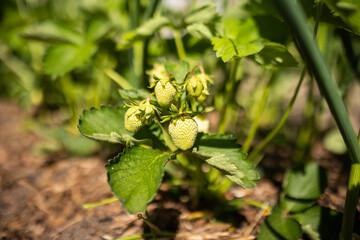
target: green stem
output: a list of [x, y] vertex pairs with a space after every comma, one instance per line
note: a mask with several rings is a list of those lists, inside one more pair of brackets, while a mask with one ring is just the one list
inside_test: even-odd
[[[142, 68], [142, 79], [145, 80], [147, 75], [146, 74], [146, 69], [148, 69], [148, 50], [149, 46], [150, 38], [146, 38], [144, 41], [143, 45]], [[159, 1], [160, 0], [149, 0], [144, 16], [143, 22], [145, 22], [152, 17], [158, 5]], [[145, 82], [144, 80], [143, 83], [147, 84], [146, 80]]]
[[103, 200], [98, 202], [92, 203], [88, 203], [83, 205], [82, 207], [85, 209], [87, 209], [99, 206], [105, 205], [119, 200], [118, 198], [114, 196], [115, 197], [113, 197], [106, 199]]
[[[115, 239], [116, 240], [128, 240], [145, 239], [150, 239], [148, 238], [153, 237], [153, 234], [151, 233], [143, 233], [145, 234], [140, 234], [126, 237]], [[175, 234], [177, 233], [165, 232], [162, 232], [154, 234], [158, 237], [167, 237], [171, 238], [177, 235]]]
[[[352, 239], [352, 235], [355, 215], [356, 207], [358, 200], [359, 193], [360, 189], [360, 164], [356, 163], [355, 163], [351, 166], [346, 198], [345, 203], [345, 207], [343, 217], [342, 226], [342, 230], [340, 235], [340, 239]], [[360, 131], [359, 133], [359, 146], [360, 144]]]
[[360, 163], [360, 150], [355, 132], [350, 121], [346, 108], [339, 94], [338, 89], [333, 80], [329, 69], [325, 62], [311, 33], [305, 17], [303, 13], [293, 1], [285, 0], [275, 0], [275, 1], [283, 16], [290, 26], [294, 33], [304, 54], [304, 57], [307, 63], [315, 77], [318, 85], [328, 104], [332, 114], [336, 121], [348, 149], [351, 159], [353, 163]]
[[274, 70], [269, 81], [266, 85], [264, 89], [256, 111], [256, 115], [252, 123], [250, 128], [249, 133], [242, 147], [242, 151], [244, 152], [248, 152], [255, 137], [259, 124], [260, 119], [264, 109], [270, 90], [273, 81], [274, 81], [276, 73], [274, 72], [277, 70]]
[[181, 31], [177, 29], [174, 29], [174, 38], [177, 51], [180, 61], [184, 60], [186, 57], [185, 49], [183, 44], [181, 35]]
[[[349, 116], [334, 81], [333, 80], [329, 69], [325, 61], [320, 52], [316, 42], [314, 40], [308, 27], [304, 13], [299, 8], [294, 1], [286, 0], [275, 0], [275, 2], [286, 22], [289, 24], [295, 35], [301, 48], [308, 66], [310, 67], [320, 89], [327, 102], [331, 112], [335, 119], [347, 147], [352, 163], [355, 164], [352, 171], [356, 173], [358, 172], [358, 164], [360, 164], [360, 149], [358, 139], [350, 121]], [[345, 205], [343, 223], [341, 233], [342, 239], [351, 239], [353, 226], [349, 222], [345, 225], [344, 221], [349, 221], [349, 217], [354, 216], [354, 211], [356, 208], [356, 202], [348, 201]], [[348, 191], [353, 191], [352, 189], [348, 188]], [[344, 238], [349, 236], [351, 238]]]
[[156, 118], [155, 121], [161, 129], [164, 136], [164, 138], [165, 142], [171, 151], [174, 152], [178, 149], [173, 142], [171, 138], [171, 137], [168, 132]]
[[231, 107], [229, 103], [233, 98], [235, 92], [234, 88], [236, 80], [236, 76], [238, 67], [240, 60], [240, 58], [236, 58], [232, 60], [230, 72], [229, 79], [226, 83], [225, 88], [225, 92], [226, 94], [224, 104], [225, 109], [226, 110], [222, 111], [221, 118], [219, 126], [218, 133], [221, 134], [225, 133], [226, 129], [227, 120], [228, 120], [230, 113]]
[[122, 89], [129, 90], [133, 88], [131, 84], [122, 76], [118, 73], [112, 69], [110, 68], [106, 68], [108, 69], [104, 69], [103, 71], [105, 74], [107, 76], [119, 85]]
[[159, 1], [160, 0], [149, 0], [149, 2], [146, 9], [144, 16], [144, 21], [145, 21], [152, 17], [158, 5]]
[[202, 191], [205, 190], [208, 183], [206, 177], [201, 171], [201, 162], [197, 161], [197, 159], [193, 159], [192, 156], [188, 155], [192, 153], [184, 152], [182, 152], [178, 154], [177, 153], [176, 158], [183, 168], [184, 167], [192, 180], [192, 184], [190, 184], [194, 187], [195, 191], [195, 192], [191, 199], [192, 207], [193, 208], [197, 208], [199, 205], [199, 199]]
[[131, 14], [129, 15], [131, 16], [130, 21], [130, 27], [133, 29], [139, 26], [140, 20], [140, 0], [131, 0], [133, 1], [129, 1], [129, 10]]
[[249, 155], [248, 158], [249, 161], [253, 161], [255, 165], [257, 165], [261, 159], [256, 159], [254, 162], [255, 158], [259, 153], [259, 152], [263, 150], [266, 145], [272, 140], [282, 127], [285, 123], [290, 113], [297, 96], [301, 85], [304, 79], [306, 71], [306, 66], [304, 66], [300, 77], [294, 93], [284, 114], [281, 119], [277, 125], [266, 137], [262, 142], [255, 147]]
[[270, 206], [259, 201], [249, 199], [245, 199], [240, 201], [244, 202], [242, 203], [253, 206], [260, 208], [269, 212], [271, 211], [271, 207]]

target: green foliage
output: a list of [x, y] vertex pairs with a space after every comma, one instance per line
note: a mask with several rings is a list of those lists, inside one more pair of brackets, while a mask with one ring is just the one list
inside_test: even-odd
[[307, 235], [313, 240], [318, 240], [322, 239], [335, 240], [339, 239], [339, 235], [341, 226], [341, 221], [342, 217], [340, 213], [332, 209], [319, 206], [315, 206], [303, 212], [298, 213], [291, 216], [298, 221], [301, 225], [303, 232]]
[[25, 39], [33, 40], [42, 41], [46, 43], [66, 43], [77, 44], [79, 45], [83, 43], [83, 38], [81, 33], [75, 31], [67, 26], [67, 25], [52, 21], [49, 20], [35, 25], [32, 25], [19, 34]]
[[85, 63], [89, 61], [90, 58], [96, 50], [96, 46], [92, 44], [78, 45], [73, 45], [65, 44], [67, 45], [62, 45], [50, 47], [47, 51], [44, 58], [44, 68], [46, 72], [50, 74], [55, 78], [63, 75], [66, 73], [71, 71], [76, 68], [81, 66]]
[[254, 165], [246, 160], [246, 154], [241, 152], [239, 146], [235, 145], [234, 139], [222, 136], [213, 136], [203, 135], [200, 139], [197, 148], [193, 150], [193, 153], [206, 162], [220, 171], [229, 179], [233, 182], [245, 188], [250, 188], [254, 187], [256, 183], [253, 181], [259, 179], [259, 175], [254, 169]]
[[141, 147], [134, 147], [127, 149], [109, 162], [106, 166], [108, 173], [108, 180], [110, 187], [116, 196], [123, 202], [124, 206], [130, 213], [143, 212], [146, 210], [147, 205], [155, 196], [157, 191], [160, 186], [164, 172], [163, 168], [165, 164], [170, 158], [171, 155], [167, 153], [158, 152], [154, 150]]
[[340, 16], [343, 21], [348, 25], [347, 29], [358, 35], [360, 35], [360, 2], [356, 0], [325, 0], [325, 2], [330, 9]]
[[216, 6], [214, 3], [210, 3], [199, 7], [189, 12], [184, 16], [183, 21], [185, 25], [198, 24], [203, 24], [212, 22], [217, 16], [216, 10]]
[[293, 219], [284, 215], [279, 207], [277, 206], [272, 209], [272, 213], [268, 216], [265, 219], [259, 230], [259, 234], [257, 239], [262, 240], [275, 240], [280, 239], [293, 240], [297, 240], [301, 238], [302, 232], [301, 228], [299, 223]]
[[212, 32], [209, 28], [209, 27], [204, 24], [200, 23], [196, 23], [191, 25], [190, 25], [186, 27], [186, 31], [191, 35], [197, 38], [202, 39], [210, 39], [213, 37], [213, 33]]
[[34, 149], [36, 153], [45, 154], [49, 154], [54, 152], [65, 151], [71, 155], [80, 156], [87, 156], [92, 154], [99, 149], [99, 145], [95, 142], [85, 137], [72, 134], [61, 127], [55, 128], [46, 127], [39, 124], [31, 124], [31, 130], [45, 139], [36, 145]]
[[282, 197], [280, 203], [281, 207], [286, 210], [290, 212], [299, 212], [309, 208], [313, 206], [324, 191], [327, 184], [326, 173], [324, 169], [313, 162], [309, 162], [311, 163], [302, 164], [288, 171], [283, 182], [284, 188]]
[[118, 49], [121, 50], [126, 49], [132, 46], [132, 45], [135, 41], [142, 40], [151, 36], [160, 29], [165, 26], [169, 26], [171, 23], [169, 19], [165, 17], [161, 16], [159, 17], [155, 17], [146, 21], [143, 25], [139, 26], [136, 30], [129, 32], [126, 33], [120, 40], [117, 46]]
[[127, 142], [136, 143], [143, 143], [147, 141], [134, 138], [134, 134], [127, 131], [124, 126], [124, 117], [126, 109], [122, 108], [104, 107], [104, 106], [99, 109], [92, 108], [88, 111], [83, 111], [83, 114], [80, 116], [78, 128], [81, 134], [91, 139], [100, 141], [104, 141], [112, 143], [117, 143], [126, 144]]
[[263, 41], [260, 36], [257, 30], [255, 22], [250, 18], [242, 21], [241, 20], [233, 19], [224, 20], [223, 30], [219, 37], [214, 37], [211, 39], [217, 57], [221, 57], [224, 62], [226, 62], [235, 57], [245, 57], [259, 52], [263, 49], [264, 45]]
[[51, 21], [46, 21], [42, 23], [33, 25], [24, 30], [20, 35], [25, 38], [31, 40], [44, 41], [42, 42], [52, 44], [47, 50], [44, 59], [44, 70], [54, 78], [61, 76], [89, 62], [94, 53], [98, 50], [98, 46], [96, 44], [99, 40], [111, 30], [111, 25], [100, 19], [94, 19], [89, 23], [85, 32], [83, 33], [75, 31], [71, 28], [64, 24]]
[[324, 146], [327, 150], [336, 154], [345, 154], [347, 150], [346, 147], [346, 146], [342, 138], [340, 131], [337, 128], [336, 130], [332, 130], [327, 133], [324, 138]]
[[182, 83], [187, 73], [189, 72], [190, 68], [189, 63], [185, 61], [183, 61], [179, 64], [175, 64], [170, 62], [166, 62], [165, 65], [166, 72], [171, 73], [172, 73], [178, 83]]
[[317, 164], [313, 162], [303, 165], [299, 166], [289, 171], [284, 182], [285, 190], [284, 188], [284, 193], [288, 196], [295, 199], [314, 200], [318, 199], [323, 192], [326, 186], [326, 180], [327, 182], [325, 170]]
[[295, 67], [297, 66], [297, 62], [294, 58], [288, 51], [284, 45], [278, 43], [270, 42], [265, 42], [264, 47], [258, 54], [252, 56], [252, 60], [253, 59], [259, 64], [265, 68], [278, 67]]
[[122, 98], [126, 100], [142, 100], [147, 98], [150, 94], [150, 92], [144, 89], [133, 89], [129, 90], [123, 89], [119, 89], [119, 93]]

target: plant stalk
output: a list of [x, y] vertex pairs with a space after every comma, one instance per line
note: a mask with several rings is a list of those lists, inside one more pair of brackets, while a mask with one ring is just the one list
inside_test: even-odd
[[306, 63], [315, 77], [318, 85], [329, 106], [331, 112], [334, 117], [342, 135], [351, 159], [353, 163], [360, 163], [360, 150], [356, 134], [350, 121], [347, 111], [338, 91], [338, 88], [333, 80], [329, 69], [325, 61], [320, 52], [316, 42], [313, 37], [309, 28], [304, 14], [300, 8], [296, 5], [294, 1], [284, 0], [275, 0], [280, 11], [286, 21], [290, 26], [303, 52]]
[[[354, 163], [351, 167], [350, 172], [345, 203], [345, 207], [343, 217], [342, 226], [342, 230], [340, 235], [340, 239], [352, 239], [352, 235], [355, 215], [356, 207], [359, 195], [360, 187], [360, 164], [356, 163]], [[359, 147], [360, 145], [360, 133], [359, 131], [358, 137], [359, 143]]]
[[266, 85], [264, 89], [256, 111], [256, 114], [255, 118], [252, 123], [250, 128], [249, 133], [242, 147], [242, 151], [244, 152], [248, 152], [255, 137], [259, 124], [260, 119], [264, 109], [271, 87], [272, 84], [275, 78], [276, 72], [276, 70], [273, 70], [273, 72], [268, 83]]
[[161, 129], [164, 136], [164, 138], [165, 142], [171, 151], [171, 152], [175, 152], [178, 149], [173, 142], [170, 135], [167, 130], [163, 127], [159, 120], [158, 121], [155, 117], [155, 121]]
[[221, 134], [225, 133], [227, 120], [230, 114], [230, 108], [231, 110], [230, 102], [234, 95], [235, 90], [234, 89], [236, 80], [236, 76], [238, 67], [240, 60], [240, 58], [234, 58], [231, 64], [230, 74], [229, 77], [229, 82], [228, 80], [225, 87], [226, 93], [224, 104], [224, 108], [226, 109], [222, 112], [221, 118], [219, 126], [218, 133]]
[[255, 157], [259, 154], [259, 152], [263, 150], [266, 145], [273, 139], [283, 126], [285, 123], [290, 113], [294, 103], [296, 99], [301, 85], [304, 79], [306, 71], [306, 66], [304, 66], [300, 77], [294, 93], [284, 114], [279, 122], [275, 128], [267, 135], [265, 139], [252, 150], [248, 157], [249, 162], [250, 161], [254, 161], [254, 165], [258, 165], [261, 159], [256, 159], [255, 161]]
[[177, 29], [173, 29], [174, 33], [174, 38], [177, 51], [178, 55], [180, 61], [184, 60], [186, 57], [185, 49], [183, 44], [181, 35], [181, 31]]
[[[325, 98], [338, 126], [348, 150], [353, 166], [351, 167], [352, 171], [350, 178], [349, 184], [354, 184], [352, 181], [359, 170], [360, 158], [360, 149], [358, 139], [351, 123], [347, 111], [338, 91], [338, 89], [333, 80], [329, 69], [324, 59], [321, 54], [317, 45], [313, 38], [309, 28], [304, 14], [300, 8], [296, 5], [295, 1], [289, 0], [275, 0], [275, 2], [282, 15], [291, 28], [295, 36], [304, 55], [305, 60], [315, 77], [322, 94]], [[351, 239], [353, 226], [351, 223], [356, 207], [356, 200], [355, 202], [348, 200], [345, 205], [343, 221], [341, 233], [341, 239]], [[352, 192], [354, 188], [348, 187], [348, 192]], [[352, 199], [353, 194], [349, 194], [349, 199]]]
[[88, 203], [83, 205], [82, 207], [85, 209], [93, 208], [99, 206], [105, 205], [116, 201], [120, 201], [119, 200], [117, 197], [113, 196], [113, 197], [102, 200], [98, 202], [92, 203]]

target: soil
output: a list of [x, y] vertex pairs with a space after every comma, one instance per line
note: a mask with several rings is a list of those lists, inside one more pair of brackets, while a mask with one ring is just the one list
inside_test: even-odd
[[[40, 156], [33, 153], [33, 146], [42, 139], [37, 136], [23, 130], [23, 119], [27, 117], [20, 107], [13, 103], [1, 101], [0, 106], [0, 216], [0, 239], [98, 239], [109, 240], [141, 234], [147, 231], [143, 221], [138, 219], [137, 215], [128, 214], [121, 206], [119, 201], [85, 210], [82, 205], [86, 203], [97, 202], [113, 196], [107, 184], [104, 157], [74, 158], [64, 158], [60, 156]], [[166, 198], [166, 193], [168, 186], [164, 184], [154, 202], [149, 205], [148, 211], [153, 221], [160, 229], [176, 233], [175, 239], [187, 239], [191, 240], [210, 239], [255, 239], [259, 225], [267, 212], [259, 208], [244, 204], [234, 215], [237, 220], [237, 225], [217, 220], [211, 213], [212, 207], [195, 210], [191, 210], [185, 203]], [[273, 169], [275, 174], [270, 178], [262, 178], [254, 189], [245, 190], [239, 187], [233, 187], [226, 197], [230, 199], [237, 198], [244, 198], [256, 200], [271, 205], [276, 204], [279, 194], [284, 171], [289, 165], [291, 152], [279, 149], [268, 155], [262, 164], [264, 168]], [[342, 164], [344, 160], [325, 151], [321, 144], [313, 148], [316, 161], [327, 169], [328, 173], [329, 185], [319, 201], [320, 204], [342, 211], [344, 204], [348, 166]]]

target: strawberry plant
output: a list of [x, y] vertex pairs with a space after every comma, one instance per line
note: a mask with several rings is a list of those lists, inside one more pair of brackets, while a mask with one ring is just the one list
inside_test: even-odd
[[[123, 203], [125, 208], [132, 213], [146, 211], [147, 203], [152, 201], [161, 183], [165, 168], [169, 161], [177, 161], [176, 159], [185, 157], [189, 161], [204, 161], [223, 173], [227, 178], [245, 188], [255, 187], [255, 181], [260, 177], [254, 170], [252, 164], [246, 160], [246, 155], [240, 151], [240, 146], [236, 144], [236, 139], [225, 135], [210, 135], [198, 132], [199, 126], [193, 117], [207, 110], [203, 104], [196, 99], [203, 93], [192, 94], [201, 90], [208, 89], [208, 83], [206, 75], [201, 66], [199, 71], [182, 74], [178, 72], [168, 73], [163, 79], [153, 75], [154, 80], [152, 86], [154, 93], [148, 93], [144, 90], [120, 91], [122, 96], [126, 96], [132, 102], [124, 107], [103, 107], [99, 109], [93, 108], [88, 111], [84, 111], [79, 121], [79, 131], [85, 136], [91, 139], [116, 143], [124, 145], [125, 149], [117, 156], [109, 161], [106, 167], [108, 171], [108, 181], [111, 189], [114, 193]], [[174, 76], [182, 77], [176, 80]]]

